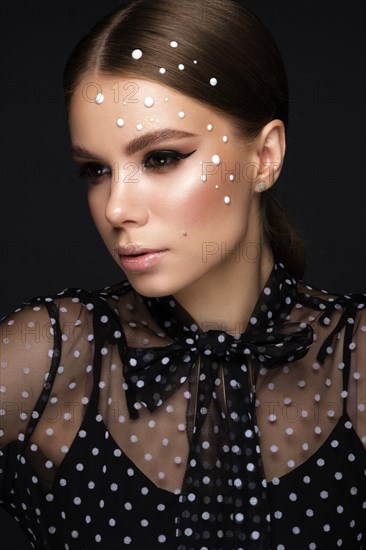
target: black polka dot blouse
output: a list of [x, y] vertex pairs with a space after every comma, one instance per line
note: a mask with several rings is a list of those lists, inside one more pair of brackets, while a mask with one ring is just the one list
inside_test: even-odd
[[313, 288], [289, 275], [282, 264], [277, 261], [258, 299], [245, 332], [234, 337], [217, 325], [202, 330], [173, 297], [147, 298], [136, 293], [127, 281], [93, 292], [72, 288], [51, 297], [34, 298], [1, 321], [0, 384], [0, 495], [2, 506], [19, 522], [33, 548], [54, 550], [129, 549], [171, 550], [358, 550], [366, 546], [366, 294], [335, 295]]

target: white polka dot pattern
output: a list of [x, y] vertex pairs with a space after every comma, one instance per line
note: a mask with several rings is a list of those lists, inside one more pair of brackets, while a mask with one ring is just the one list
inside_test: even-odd
[[276, 263], [251, 315], [249, 326], [241, 339], [234, 339], [217, 326], [204, 333], [173, 297], [150, 299], [137, 295], [126, 281], [94, 293], [72, 288], [57, 295], [31, 300], [1, 322], [0, 407], [0, 456], [0, 497], [4, 507], [20, 522], [34, 548], [69, 549], [112, 548], [202, 550], [257, 550], [305, 548], [330, 548], [361, 549], [365, 543], [366, 507], [365, 447], [366, 443], [366, 297], [362, 295], [333, 296], [292, 278], [280, 263]]

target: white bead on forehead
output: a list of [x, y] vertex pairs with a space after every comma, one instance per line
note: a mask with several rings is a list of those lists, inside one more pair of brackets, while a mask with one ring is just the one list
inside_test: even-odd
[[96, 95], [95, 101], [97, 104], [101, 104], [103, 103], [105, 98], [104, 99], [104, 95], [100, 92]]
[[155, 103], [154, 97], [148, 96], [144, 98], [144, 103], [145, 107], [149, 107], [148, 108], [152, 107]]

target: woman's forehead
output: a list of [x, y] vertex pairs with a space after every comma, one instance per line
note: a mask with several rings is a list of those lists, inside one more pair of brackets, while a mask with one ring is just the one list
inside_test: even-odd
[[151, 128], [172, 126], [178, 129], [191, 130], [199, 133], [219, 131], [225, 135], [233, 131], [232, 121], [226, 116], [199, 101], [185, 95], [160, 83], [131, 76], [109, 75], [88, 75], [82, 79], [76, 88], [70, 106], [70, 122], [72, 129], [82, 121], [84, 126], [88, 127], [88, 119], [90, 123], [104, 124], [108, 122], [121, 129], [134, 127], [137, 132]]

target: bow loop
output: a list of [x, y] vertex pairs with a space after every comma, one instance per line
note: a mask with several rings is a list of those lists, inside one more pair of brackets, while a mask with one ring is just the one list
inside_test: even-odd
[[141, 348], [127, 348], [124, 354], [124, 375], [127, 386], [126, 393], [129, 412], [131, 418], [138, 417], [139, 402], [152, 411], [160, 406], [185, 383], [192, 367], [192, 362], [197, 355], [197, 348], [186, 344], [174, 343], [165, 347]]

